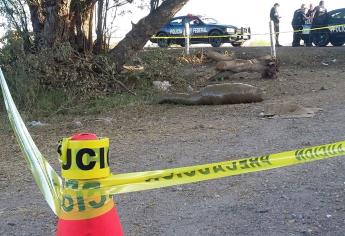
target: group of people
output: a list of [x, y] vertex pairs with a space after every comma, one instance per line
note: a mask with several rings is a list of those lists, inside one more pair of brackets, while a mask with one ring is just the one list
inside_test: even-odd
[[[327, 19], [327, 11], [324, 1], [320, 1], [319, 5], [315, 7], [311, 3], [308, 10], [306, 5], [302, 3], [301, 7], [294, 12], [292, 23], [292, 27], [294, 31], [293, 37], [293, 41], [292, 46], [295, 47], [299, 47], [302, 39], [303, 39], [305, 46], [312, 46], [312, 41], [311, 34], [305, 37], [302, 37], [303, 24], [310, 24], [312, 29], [325, 26]], [[279, 42], [279, 30], [280, 16], [278, 12], [279, 3], [275, 3], [270, 12], [270, 18], [272, 22], [273, 20], [274, 25], [274, 29], [276, 37], [276, 46], [282, 46]]]

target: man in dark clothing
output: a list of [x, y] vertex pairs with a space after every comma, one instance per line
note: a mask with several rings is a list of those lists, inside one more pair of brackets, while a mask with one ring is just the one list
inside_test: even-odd
[[317, 29], [324, 27], [328, 25], [328, 15], [327, 10], [325, 7], [324, 1], [320, 1], [319, 5], [314, 9], [314, 17], [312, 23], [312, 29], [314, 29], [311, 36], [315, 45], [320, 46], [326, 46], [327, 43], [328, 45], [327, 37], [323, 36], [328, 35], [327, 31], [329, 30], [325, 29]]
[[293, 37], [293, 41], [292, 46], [294, 47], [298, 47], [300, 46], [300, 42], [302, 38], [302, 34], [303, 26], [304, 25], [306, 20], [308, 20], [308, 18], [305, 13], [306, 8], [305, 4], [302, 4], [301, 8], [297, 9], [294, 13], [293, 19], [292, 21], [292, 25], [294, 32]]
[[278, 4], [280, 3], [275, 3], [273, 7], [272, 7], [270, 12], [270, 16], [271, 22], [272, 20], [274, 24], [274, 28], [276, 39], [276, 46], [280, 47], [281, 46], [279, 42], [279, 29], [280, 17], [277, 10], [280, 5]]
[[[313, 4], [311, 4], [310, 3], [309, 8], [306, 14], [306, 15], [308, 18], [309, 19], [305, 22], [307, 25], [308, 29], [310, 29], [311, 28], [314, 16], [314, 12], [315, 13]], [[303, 38], [307, 47], [312, 47], [312, 33], [310, 30], [309, 32], [303, 35]]]
[[310, 20], [311, 19], [314, 17], [314, 8], [313, 4], [310, 4], [309, 8], [306, 14], [307, 18], [308, 16]]
[[319, 5], [316, 8], [315, 6], [314, 13], [313, 24], [313, 28], [322, 27], [326, 25], [327, 23], [327, 9], [325, 7], [324, 1], [320, 1]]

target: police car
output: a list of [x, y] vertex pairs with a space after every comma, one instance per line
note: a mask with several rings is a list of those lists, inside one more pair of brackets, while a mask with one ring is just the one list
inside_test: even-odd
[[167, 24], [162, 27], [159, 31], [150, 41], [154, 43], [157, 43], [159, 47], [165, 48], [172, 44], [177, 44], [185, 47], [185, 38], [172, 38], [175, 37], [184, 37], [184, 32], [185, 24], [189, 22], [190, 28], [190, 37], [191, 35], [190, 44], [210, 44], [214, 47], [220, 47], [224, 43], [231, 43], [234, 47], [238, 47], [242, 45], [245, 41], [250, 39], [251, 35], [250, 28], [238, 28], [231, 25], [227, 25], [219, 24], [215, 19], [203, 16], [189, 15], [172, 18]]
[[314, 45], [322, 47], [327, 46], [330, 42], [334, 46], [343, 46], [345, 43], [345, 8], [339, 9], [328, 12], [327, 22], [325, 22], [325, 26], [329, 27], [328, 29], [314, 30], [310, 31], [311, 24], [304, 25], [304, 29], [303, 34], [304, 37], [310, 37]]

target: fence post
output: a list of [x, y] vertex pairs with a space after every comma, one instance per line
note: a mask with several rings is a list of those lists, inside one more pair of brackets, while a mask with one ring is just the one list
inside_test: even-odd
[[185, 40], [185, 49], [186, 55], [190, 55], [190, 27], [189, 23], [185, 23], [184, 32], [184, 36], [186, 37]]
[[272, 58], [276, 58], [276, 47], [275, 36], [274, 25], [273, 21], [271, 21], [269, 22], [270, 34], [271, 50], [271, 54]]

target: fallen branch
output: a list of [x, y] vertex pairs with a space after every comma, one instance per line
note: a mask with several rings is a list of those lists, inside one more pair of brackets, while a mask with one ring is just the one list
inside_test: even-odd
[[213, 60], [218, 62], [221, 61], [230, 61], [234, 60], [234, 57], [232, 56], [222, 54], [211, 50], [207, 50], [205, 53], [206, 57]]
[[129, 93], [135, 96], [137, 95], [136, 93], [132, 91], [123, 83], [115, 78], [115, 77], [105, 70], [103, 68], [101, 65], [95, 62], [94, 61], [93, 65], [103, 72], [105, 74], [106, 74], [111, 77], [113, 81], [119, 85]]
[[221, 61], [217, 63], [216, 68], [217, 70], [222, 72], [227, 71], [229, 71], [233, 73], [248, 72], [257, 72], [261, 73], [262, 78], [276, 79], [277, 77], [278, 67], [279, 65], [277, 60], [266, 57], [263, 57], [258, 59], [248, 60], [237, 59], [230, 61]]

